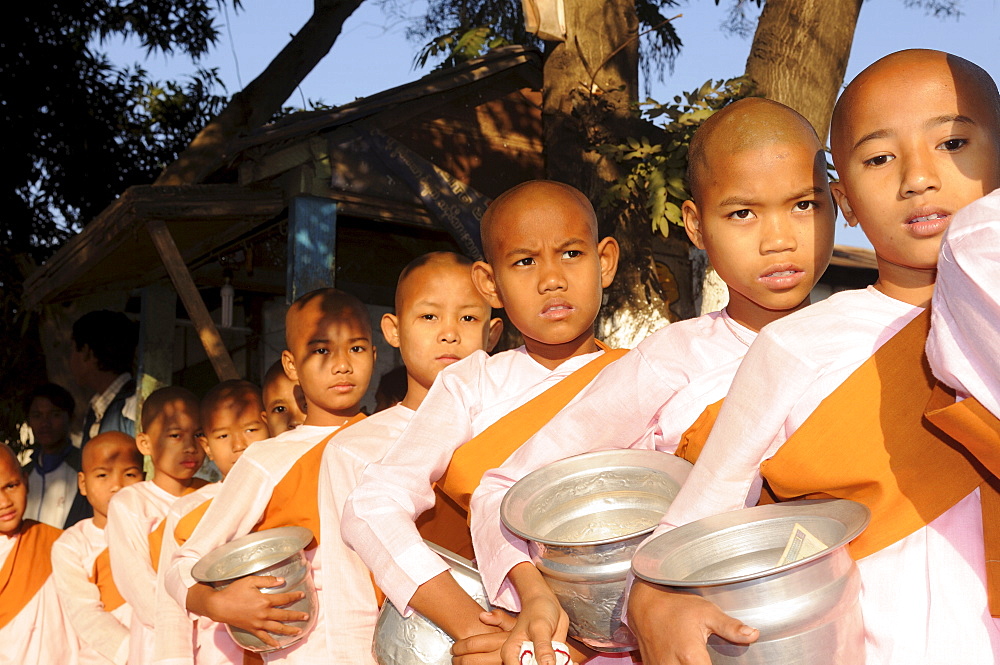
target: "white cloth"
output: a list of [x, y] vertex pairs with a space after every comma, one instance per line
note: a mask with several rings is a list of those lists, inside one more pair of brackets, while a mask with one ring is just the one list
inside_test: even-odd
[[132, 612], [127, 602], [110, 612], [106, 611], [100, 597], [100, 590], [91, 580], [96, 559], [107, 547], [104, 529], [97, 527], [92, 518], [83, 520], [66, 529], [52, 547], [53, 577], [60, 601], [79, 643], [79, 665], [125, 665], [129, 651], [129, 628]]
[[683, 434], [708, 406], [724, 398], [740, 363], [756, 333], [735, 322], [723, 311], [668, 325], [639, 344], [636, 348], [604, 369], [581, 393], [499, 468], [487, 471], [471, 502], [471, 526], [477, 564], [492, 602], [513, 611], [520, 611], [520, 603], [513, 588], [504, 578], [517, 563], [530, 562], [526, 542], [507, 530], [500, 520], [500, 505], [509, 487], [529, 473], [558, 460], [596, 450], [619, 448], [654, 449], [673, 454]]
[[[196, 582], [190, 572], [199, 559], [216, 548], [236, 538], [250, 533], [261, 520], [275, 487], [300, 457], [338, 428], [302, 425], [263, 442], [255, 443], [242, 454], [228, 475], [220, 490], [189, 540], [175, 554], [169, 568], [164, 570], [164, 588], [181, 607], [186, 607], [187, 590]], [[316, 611], [316, 627], [293, 646], [263, 655], [267, 662], [317, 665], [329, 663], [326, 631], [318, 627], [325, 626], [325, 610], [322, 601]], [[322, 545], [305, 553], [311, 565], [318, 594], [323, 597], [325, 585]], [[352, 427], [331, 440], [331, 446], [343, 436], [347, 437]]]
[[333, 663], [374, 665], [371, 647], [378, 608], [370, 574], [358, 555], [345, 544], [341, 536], [341, 518], [345, 501], [358, 483], [367, 465], [380, 459], [403, 431], [414, 412], [407, 407], [396, 405], [358, 422], [331, 440], [324, 452], [319, 481], [319, 504], [321, 517], [321, 544], [322, 570], [329, 572], [319, 599], [324, 609], [329, 661]]
[[145, 665], [152, 662], [155, 618], [156, 573], [152, 567], [149, 536], [165, 517], [171, 505], [178, 498], [159, 487], [151, 480], [137, 483], [121, 489], [112, 498], [109, 504], [106, 532], [113, 578], [120, 593], [133, 609], [130, 625], [130, 644], [129, 665]]
[[[158, 665], [209, 665], [242, 664], [244, 651], [231, 638], [224, 625], [203, 617], [192, 620], [186, 610], [182, 607], [166, 592], [163, 573], [157, 575], [154, 650], [154, 662]], [[211, 483], [194, 492], [177, 499], [171, 506], [166, 518], [165, 527], [157, 571], [166, 571], [179, 547], [174, 533], [179, 520], [204, 503], [215, 498], [221, 490], [222, 483]]]
[[[78, 642], [72, 638], [72, 629], [59, 601], [54, 579], [51, 574], [36, 594], [13, 619], [0, 629], [0, 665], [49, 665], [78, 662]], [[5, 564], [16, 543], [17, 537], [0, 536], [0, 569]]]
[[342, 531], [345, 540], [371, 569], [378, 585], [397, 608], [404, 608], [404, 616], [413, 612], [408, 603], [419, 586], [450, 567], [424, 543], [415, 525], [416, 518], [435, 504], [432, 485], [445, 471], [455, 450], [504, 416], [595, 358], [600, 352], [577, 356], [550, 370], [536, 362], [521, 348], [491, 356], [477, 351], [441, 372], [406, 429], [380, 462], [369, 465], [363, 474], [361, 482], [348, 499], [344, 509]]
[[995, 416], [1000, 417], [1000, 357], [997, 352], [1000, 347], [1000, 188], [989, 195], [974, 202], [956, 213], [943, 242], [938, 267], [937, 283], [932, 305], [932, 324], [927, 346], [927, 354], [935, 376], [964, 396], [973, 395]]
[[62, 529], [76, 496], [78, 487], [78, 472], [68, 464], [64, 462], [54, 470], [44, 475], [40, 474], [37, 463], [33, 468], [29, 476], [29, 492], [24, 517]]
[[[869, 289], [843, 292], [764, 328], [742, 363], [700, 459], [654, 534], [690, 521], [756, 504], [761, 489], [760, 464], [771, 456], [824, 399], [883, 344], [923, 310]], [[857, 562], [862, 578], [861, 606], [865, 620], [867, 665], [912, 665], [916, 663], [988, 663], [1000, 661], [1000, 624], [990, 617], [986, 602], [984, 558], [979, 494], [977, 489], [926, 527], [884, 549]]]

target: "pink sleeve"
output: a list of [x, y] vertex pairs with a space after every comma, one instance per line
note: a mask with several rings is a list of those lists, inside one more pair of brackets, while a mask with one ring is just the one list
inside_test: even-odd
[[410, 613], [409, 602], [418, 587], [449, 568], [447, 564], [425, 544], [415, 525], [416, 518], [434, 505], [435, 497], [431, 484], [443, 475], [455, 450], [472, 437], [472, 414], [478, 409], [479, 379], [486, 354], [477, 354], [450, 368], [440, 375], [399, 439], [391, 446], [382, 460], [366, 468], [356, 489], [350, 494], [344, 506], [341, 530], [344, 541], [357, 553], [372, 572], [378, 585], [397, 608], [404, 608], [404, 614]]
[[1000, 361], [996, 352], [1000, 347], [1000, 189], [957, 212], [944, 240], [938, 265], [938, 274], [932, 305], [932, 323], [927, 345], [928, 358], [935, 376], [965, 396], [973, 395], [995, 416], [1000, 417]]

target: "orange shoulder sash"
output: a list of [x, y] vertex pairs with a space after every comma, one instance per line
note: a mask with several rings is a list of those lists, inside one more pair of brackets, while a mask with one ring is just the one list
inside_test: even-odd
[[975, 398], [969, 398], [957, 403], [954, 392], [939, 382], [935, 385], [924, 414], [930, 422], [958, 441], [995, 475], [1000, 476], [1000, 420], [989, 411]]
[[312, 447], [297, 460], [285, 475], [275, 486], [262, 518], [253, 531], [257, 531], [284, 526], [302, 526], [312, 530], [314, 539], [307, 549], [315, 548], [319, 543], [320, 535], [320, 518], [318, 504], [318, 491], [319, 475], [323, 453], [328, 442], [333, 437], [355, 423], [365, 418], [365, 414], [359, 413], [353, 417], [327, 437]]
[[148, 540], [151, 566], [154, 572], [158, 572], [158, 567], [160, 555], [162, 548], [162, 544], [165, 533], [166, 519], [164, 518], [159, 523], [157, 527], [149, 533]]
[[178, 546], [183, 546], [190, 537], [210, 505], [213, 499], [208, 499], [186, 514], [177, 521], [173, 535]]
[[61, 534], [61, 530], [32, 520], [24, 520], [17, 536], [17, 540], [0, 570], [0, 628], [4, 627], [20, 613], [46, 582], [52, 571], [51, 560], [51, 547]]
[[117, 588], [112, 577], [109, 552], [106, 547], [95, 560], [93, 570], [90, 579], [91, 583], [95, 584], [99, 589], [101, 601], [105, 611], [110, 612], [121, 606], [126, 602]]
[[922, 417], [935, 383], [923, 350], [930, 322], [929, 309], [885, 343], [820, 405], [761, 469], [773, 492], [781, 500], [827, 496], [851, 499], [864, 503], [873, 511], [870, 525], [849, 547], [857, 559], [874, 553], [927, 525], [980, 485], [984, 478], [970, 457], [955, 446], [953, 440]]
[[597, 342], [603, 353], [521, 406], [502, 417], [481, 433], [467, 442], [455, 451], [445, 472], [435, 485], [437, 501], [433, 509], [421, 516], [417, 523], [423, 537], [452, 551], [466, 556], [473, 551], [467, 521], [471, 496], [486, 471], [501, 466], [518, 448], [535, 434], [593, 380], [602, 369], [625, 354], [627, 350], [609, 348], [602, 343]]
[[467, 513], [472, 494], [479, 484], [484, 473], [503, 464], [518, 448], [535, 434], [593, 380], [599, 372], [612, 362], [625, 354], [627, 350], [605, 348], [604, 352], [539, 395], [504, 416], [456, 450], [447, 469], [436, 485]]
[[707, 406], [697, 419], [683, 434], [676, 450], [675, 455], [692, 463], [696, 463], [702, 451], [721, 410], [724, 400], [720, 400]]

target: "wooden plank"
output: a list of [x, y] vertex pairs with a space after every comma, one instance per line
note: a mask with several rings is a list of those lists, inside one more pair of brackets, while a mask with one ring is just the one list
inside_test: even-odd
[[289, 305], [300, 296], [315, 289], [335, 286], [336, 221], [337, 204], [330, 199], [312, 196], [295, 196], [289, 206], [287, 279], [286, 300]]
[[156, 219], [146, 221], [146, 227], [190, 318], [194, 324], [207, 355], [220, 381], [241, 378], [204, 303], [177, 247], [164, 222]]

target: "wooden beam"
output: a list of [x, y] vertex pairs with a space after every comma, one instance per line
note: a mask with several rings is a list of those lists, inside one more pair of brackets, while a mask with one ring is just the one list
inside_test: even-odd
[[162, 220], [151, 219], [146, 221], [146, 227], [189, 316], [194, 324], [207, 355], [220, 381], [241, 378], [202, 299], [172, 236]]

